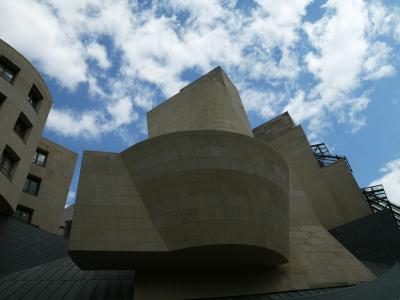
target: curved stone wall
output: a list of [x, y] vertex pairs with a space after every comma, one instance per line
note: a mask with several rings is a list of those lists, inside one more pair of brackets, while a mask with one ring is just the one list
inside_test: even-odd
[[221, 130], [239, 133], [254, 137], [242, 103], [240, 97], [236, 88], [220, 67], [217, 67], [197, 80], [180, 90], [180, 92], [157, 106], [147, 113], [148, 132], [150, 137], [166, 134], [174, 132], [193, 130]]
[[[286, 262], [288, 257], [288, 169], [282, 158], [265, 143], [244, 135], [222, 131], [190, 131], [173, 133], [155, 137], [135, 145], [122, 153], [126, 166], [155, 226], [169, 251], [198, 247], [223, 246], [224, 251], [220, 251], [219, 255], [207, 255], [214, 263], [237, 264], [241, 258], [245, 261], [244, 265], [253, 264], [261, 266], [276, 265]], [[246, 259], [237, 251], [240, 247], [246, 248]]]
[[[52, 99], [46, 84], [38, 72], [30, 62], [7, 43], [0, 39], [0, 60], [1, 64], [13, 71], [16, 74], [12, 80], [7, 80], [0, 75], [0, 156], [6, 148], [9, 155], [11, 153], [15, 163], [9, 175], [0, 172], [0, 212], [8, 215], [13, 213], [17, 205], [24, 184], [31, 165], [33, 157], [47, 118], [52, 103]], [[24, 121], [30, 123], [31, 127], [26, 133], [24, 138], [19, 137], [14, 130], [14, 126], [22, 113]], [[43, 98], [34, 108], [26, 99], [34, 85]]]

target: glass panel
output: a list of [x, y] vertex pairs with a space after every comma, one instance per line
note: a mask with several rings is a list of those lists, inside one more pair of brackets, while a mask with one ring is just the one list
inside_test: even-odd
[[23, 190], [24, 192], [28, 192], [30, 183], [30, 179], [28, 177], [25, 182]]
[[39, 182], [35, 180], [31, 180], [29, 188], [29, 193], [34, 194], [32, 195], [37, 195], [39, 184]]
[[22, 221], [27, 222], [29, 223], [31, 219], [32, 213], [32, 211], [24, 208], [18, 207], [17, 206], [15, 213], [14, 212], [14, 217]]
[[20, 219], [25, 222], [29, 222], [30, 218], [30, 213], [25, 211], [22, 211], [21, 214]]
[[18, 119], [18, 120], [14, 128], [15, 131], [23, 140], [27, 130], [27, 126], [20, 120], [22, 119]]
[[6, 156], [5, 156], [2, 163], [2, 168], [9, 173], [10, 173], [13, 165], [13, 162], [10, 157]]
[[7, 70], [6, 69], [3, 75], [3, 76], [7, 81], [11, 82], [14, 77], [14, 74], [13, 74]]
[[42, 153], [38, 153], [38, 155], [37, 159], [39, 163], [39, 164], [44, 165], [46, 159], [46, 155], [45, 155]]
[[34, 159], [33, 157], [33, 162], [36, 164], [43, 166], [45, 165], [47, 155], [41, 152], [38, 152], [38, 150], [35, 154]]

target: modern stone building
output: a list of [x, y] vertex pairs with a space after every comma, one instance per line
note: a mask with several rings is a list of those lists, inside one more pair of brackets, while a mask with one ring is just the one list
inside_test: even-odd
[[41, 137], [46, 120], [52, 104], [52, 98], [44, 80], [31, 64], [20, 54], [5, 42], [0, 39], [0, 151], [1, 155], [0, 166], [1, 170], [0, 179], [0, 213], [7, 216], [12, 215], [21, 220], [32, 224], [54, 234], [63, 234], [59, 227], [73, 172], [77, 158], [77, 154], [53, 142]]
[[372, 211], [352, 174], [346, 159], [339, 157], [327, 164], [318, 154], [325, 145], [310, 146], [301, 126], [296, 125], [287, 113], [281, 115], [252, 130], [247, 118], [237, 90], [221, 68], [217, 68], [181, 90], [178, 94], [148, 112], [149, 138], [119, 153], [88, 151], [84, 152], [68, 254], [81, 269], [135, 269], [135, 299], [191, 299], [263, 294], [354, 285], [374, 280], [375, 275], [329, 232], [334, 229], [371, 215]]
[[[37, 139], [32, 151], [35, 163], [25, 168], [25, 178], [41, 178], [40, 186], [46, 196], [41, 207], [34, 206], [35, 198], [30, 195], [18, 196], [14, 203], [3, 195], [9, 215], [18, 205], [35, 209], [32, 219], [40, 228], [13, 219], [0, 218], [0, 246], [0, 268], [0, 299], [220, 299], [356, 299], [398, 299], [400, 290], [400, 237], [398, 225], [400, 209], [388, 202], [381, 187], [359, 188], [344, 157], [331, 154], [324, 144], [310, 145], [301, 126], [294, 123], [287, 112], [252, 130], [237, 90], [221, 68], [216, 68], [184, 88], [179, 93], [148, 112], [149, 138], [119, 153], [84, 151], [76, 204], [66, 209], [60, 224], [71, 231], [67, 255], [66, 240], [46, 232], [56, 228], [57, 218], [41, 218], [58, 210], [59, 202], [51, 199], [66, 194], [67, 189], [58, 191], [44, 185], [47, 180], [54, 180], [63, 186], [68, 184], [76, 155], [49, 141]], [[10, 175], [17, 174], [19, 164], [12, 164]], [[24, 188], [31, 192], [36, 190], [27, 180]], [[7, 70], [16, 70], [7, 55]], [[13, 144], [7, 140], [6, 145], [13, 150]], [[12, 61], [21, 71], [22, 65]]]
[[65, 204], [68, 194], [73, 172], [77, 158], [77, 154], [68, 149], [42, 137], [40, 140], [29, 172], [17, 207], [16, 212], [22, 211], [30, 215], [30, 223], [52, 233], [63, 235], [65, 230], [60, 229], [60, 221], [63, 217]]

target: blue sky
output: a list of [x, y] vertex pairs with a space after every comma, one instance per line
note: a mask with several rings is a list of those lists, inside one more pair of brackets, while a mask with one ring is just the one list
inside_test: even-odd
[[[180, 88], [220, 64], [238, 88], [253, 128], [287, 109], [298, 124], [302, 124], [311, 143], [326, 142], [333, 153], [347, 155], [360, 187], [383, 182], [391, 201], [400, 204], [400, 91], [399, 87], [400, 7], [398, 1], [326, 0], [189, 1], [185, 0], [158, 1], [92, 0], [67, 1], [59, 0], [23, 1], [0, 1], [0, 36], [29, 59], [43, 75], [52, 93], [54, 103], [47, 122], [44, 136], [81, 154], [83, 150], [94, 150], [118, 152], [146, 137], [146, 111], [176, 93]], [[73, 202], [78, 180], [80, 164], [80, 158], [71, 187], [69, 203]]]

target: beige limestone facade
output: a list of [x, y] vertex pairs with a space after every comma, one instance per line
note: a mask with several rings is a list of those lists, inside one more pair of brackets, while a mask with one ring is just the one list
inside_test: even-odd
[[340, 160], [326, 168], [320, 166], [301, 127], [296, 125], [286, 112], [251, 131], [238, 91], [222, 70], [217, 67], [148, 113], [149, 138], [119, 153], [85, 151], [83, 158], [69, 246], [70, 257], [83, 269], [108, 269], [135, 268], [135, 299], [183, 299], [243, 295], [346, 285], [372, 280], [375, 276], [333, 237], [328, 230], [370, 214], [370, 210], [346, 164]]
[[148, 131], [149, 138], [159, 135], [178, 131], [199, 130], [219, 130], [235, 132], [250, 136], [253, 136], [251, 128], [237, 89], [223, 71], [218, 67], [180, 90], [180, 92], [149, 111], [147, 115]]
[[0, 39], [0, 179], [0, 213], [6, 215], [12, 215], [52, 233], [61, 234], [59, 226], [77, 157], [75, 153], [53, 142], [41, 137], [44, 126], [52, 104], [52, 99], [46, 83], [30, 62], [4, 41]]
[[40, 184], [37, 193], [32, 193], [26, 189], [21, 195], [18, 205], [26, 209], [30, 209], [32, 213], [30, 223], [49, 232], [60, 235], [64, 234], [60, 227], [60, 221], [63, 217], [65, 202], [67, 198], [71, 181], [77, 158], [77, 154], [68, 149], [61, 146], [45, 138], [41, 138], [38, 145], [39, 153], [47, 154], [43, 165], [33, 162], [27, 177], [32, 177], [40, 179]]
[[5, 214], [9, 215], [13, 214], [17, 206], [28, 173], [49, 112], [52, 104], [52, 99], [46, 84], [40, 75], [32, 65], [20, 54], [14, 49], [2, 40], [0, 40], [0, 90], [1, 94], [0, 115], [0, 148], [1, 158], [0, 165], [1, 169], [0, 178], [0, 211]]

